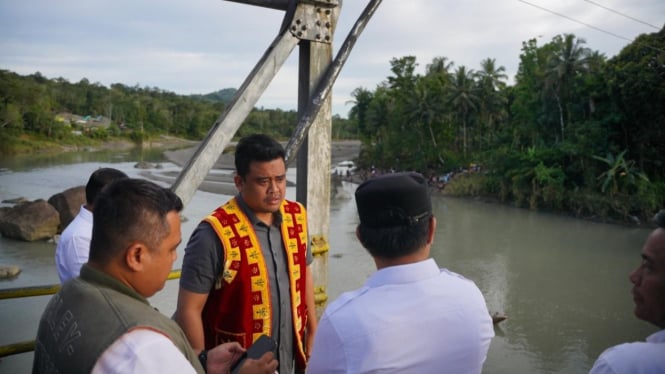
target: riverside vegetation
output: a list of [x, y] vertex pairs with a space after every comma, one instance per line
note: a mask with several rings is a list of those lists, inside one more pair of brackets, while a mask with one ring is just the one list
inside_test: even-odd
[[[483, 196], [525, 208], [569, 213], [578, 217], [617, 222], [644, 223], [665, 204], [665, 28], [656, 33], [641, 35], [611, 59], [585, 46], [585, 41], [570, 34], [557, 36], [540, 47], [535, 39], [523, 42], [519, 67], [513, 85], [508, 85], [504, 67], [491, 58], [483, 59], [478, 70], [456, 65], [446, 57], [437, 57], [427, 64], [423, 75], [415, 72], [418, 64], [413, 55], [391, 59], [391, 74], [373, 90], [361, 87], [353, 91], [348, 119], [333, 116], [333, 139], [361, 139], [362, 149], [356, 164], [363, 169], [416, 170], [435, 177], [452, 172], [458, 172], [442, 192], [457, 196]], [[139, 143], [165, 135], [200, 141], [233, 96], [233, 88], [211, 94], [184, 96], [156, 88], [112, 84], [109, 88], [85, 79], [73, 84], [62, 78], [48, 79], [39, 73], [23, 76], [0, 69], [0, 154], [12, 154], [65, 145], [83, 147], [114, 139], [127, 139]], [[290, 137], [297, 119], [296, 111], [254, 109], [239, 129], [238, 136], [262, 131], [282, 140]], [[96, 126], [63, 120], [62, 113], [75, 113], [104, 119], [108, 126]], [[475, 173], [459, 173], [474, 164]]]

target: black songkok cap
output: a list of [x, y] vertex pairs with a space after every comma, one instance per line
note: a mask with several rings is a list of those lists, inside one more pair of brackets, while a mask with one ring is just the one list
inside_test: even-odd
[[421, 174], [414, 172], [403, 172], [383, 175], [363, 182], [357, 189], [355, 193], [357, 208], [361, 224], [367, 227], [378, 228], [413, 225], [428, 219], [432, 216], [432, 210], [429, 187], [426, 180]]

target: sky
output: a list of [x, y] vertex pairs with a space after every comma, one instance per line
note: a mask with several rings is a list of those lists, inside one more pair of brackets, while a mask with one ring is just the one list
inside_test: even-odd
[[[24, 75], [39, 72], [47, 78], [63, 78], [75, 84], [83, 78], [108, 87], [115, 82], [130, 86], [154, 87], [184, 95], [210, 93], [224, 88], [239, 87], [276, 36], [285, 14], [281, 11], [222, 0], [1, 0], [0, 5], [0, 68]], [[511, 84], [518, 68], [522, 43], [534, 37], [541, 46], [557, 35], [571, 33], [586, 41], [586, 47], [612, 57], [640, 34], [657, 32], [665, 21], [665, 0], [405, 0], [383, 0], [356, 43], [333, 88], [333, 113], [346, 117], [351, 106], [351, 92], [358, 87], [373, 90], [390, 76], [390, 59], [414, 55], [418, 64], [417, 73], [424, 74], [426, 66], [436, 57], [442, 56], [460, 66], [477, 71], [485, 58], [495, 58], [497, 66], [504, 66]], [[256, 105], [268, 109], [296, 110], [297, 106], [298, 55], [297, 46]], [[334, 56], [369, 0], [343, 0], [333, 42]]]

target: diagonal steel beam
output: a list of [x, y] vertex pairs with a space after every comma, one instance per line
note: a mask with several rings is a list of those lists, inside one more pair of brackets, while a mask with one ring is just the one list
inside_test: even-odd
[[365, 8], [352, 28], [332, 63], [328, 68], [319, 83], [304, 113], [300, 116], [295, 130], [286, 147], [286, 159], [287, 165], [292, 163], [296, 155], [306, 136], [308, 131], [320, 110], [322, 105], [332, 90], [332, 87], [358, 38], [377, 9], [382, 0], [371, 0]]
[[237, 92], [227, 108], [217, 119], [208, 133], [176, 179], [171, 188], [182, 200], [185, 205], [190, 201], [199, 186], [207, 175], [242, 123], [286, 60], [300, 40], [287, 30], [283, 30], [271, 44]]

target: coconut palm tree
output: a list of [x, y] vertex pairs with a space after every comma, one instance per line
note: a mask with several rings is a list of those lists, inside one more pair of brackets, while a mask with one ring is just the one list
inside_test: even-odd
[[[406, 98], [404, 111], [406, 120], [422, 138], [420, 150], [424, 156], [430, 155], [435, 156], [438, 162], [442, 164], [443, 160], [437, 137], [445, 136], [445, 131], [439, 127], [443, 126], [444, 104], [441, 100], [441, 85], [435, 80], [423, 78], [417, 81], [412, 95]], [[427, 143], [431, 144], [431, 151], [428, 151]], [[425, 140], [429, 136], [429, 141]]]
[[477, 111], [479, 106], [478, 86], [474, 80], [475, 72], [471, 69], [467, 70], [465, 66], [459, 66], [455, 72], [448, 92], [448, 101], [452, 106], [462, 126], [462, 133], [463, 151], [464, 157], [466, 157], [468, 148], [468, 127], [470, 114]]
[[496, 64], [496, 60], [493, 58], [487, 58], [482, 60], [480, 64], [482, 69], [477, 72], [477, 75], [480, 80], [480, 84], [486, 86], [494, 91], [498, 91], [506, 87], [505, 81], [508, 77], [505, 73], [505, 67], [501, 66], [497, 67]]
[[426, 66], [426, 76], [439, 76], [444, 78], [444, 80], [448, 80], [451, 75], [450, 71], [454, 66], [454, 62], [450, 61], [447, 57], [439, 56], [441, 57], [434, 57], [431, 63]]
[[588, 64], [590, 60], [591, 50], [582, 45], [586, 43], [584, 39], [578, 38], [571, 34], [565, 34], [562, 38], [561, 34], [553, 39], [554, 50], [550, 57], [548, 64], [549, 68], [546, 74], [546, 87], [553, 96], [557, 104], [559, 113], [560, 130], [561, 140], [564, 141], [565, 117], [565, 108], [570, 95], [575, 78], [580, 74], [588, 70]]
[[506, 85], [505, 81], [508, 77], [505, 73], [505, 68], [502, 66], [497, 67], [495, 59], [487, 58], [481, 61], [481, 70], [477, 72], [476, 76], [480, 87], [480, 115], [483, 125], [482, 138], [491, 138], [494, 131], [493, 127], [495, 123], [506, 115], [505, 103], [508, 101], [502, 92]]
[[367, 118], [369, 107], [373, 99], [373, 93], [365, 88], [360, 87], [355, 89], [351, 92], [351, 96], [355, 99], [345, 102], [348, 104], [353, 104], [348, 114], [349, 120], [355, 121], [357, 132], [358, 130], [357, 136], [366, 136], [368, 127]]

